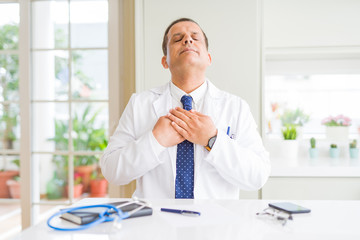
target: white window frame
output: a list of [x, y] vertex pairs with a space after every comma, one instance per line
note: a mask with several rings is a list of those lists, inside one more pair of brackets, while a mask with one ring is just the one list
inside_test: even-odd
[[[20, 98], [19, 102], [20, 108], [20, 126], [21, 130], [20, 147], [19, 151], [8, 150], [4, 151], [0, 151], [3, 154], [14, 154], [19, 153], [21, 166], [20, 170], [21, 180], [21, 197], [20, 201], [22, 212], [22, 229], [32, 226], [37, 222], [37, 208], [43, 204], [49, 204], [49, 202], [38, 202], [39, 196], [34, 196], [34, 174], [35, 164], [32, 160], [32, 154], [38, 152], [32, 152], [31, 145], [31, 106], [32, 102], [37, 102], [31, 100], [31, 36], [31, 1], [27, 0], [0, 0], [0, 3], [19, 3], [20, 14], [19, 33], [19, 50], [11, 51], [19, 54], [19, 92]], [[119, 119], [122, 103], [123, 99], [119, 96], [121, 83], [120, 74], [120, 50], [121, 42], [120, 33], [124, 30], [120, 28], [120, 17], [122, 14], [122, 7], [123, 1], [113, 0], [108, 0], [108, 48], [108, 61], [109, 85], [108, 100], [100, 101], [95, 102], [107, 102], [109, 110], [109, 132], [112, 132], [111, 125]], [[69, 181], [70, 195], [68, 203], [71, 204], [74, 202], [73, 195], [73, 179], [72, 174], [69, 174]], [[69, 172], [73, 172], [72, 157], [75, 152], [69, 151]], [[5, 199], [0, 202], [7, 203], [19, 202], [19, 200], [13, 199]], [[84, 152], [76, 151], [76, 155], [83, 154], [89, 154], [89, 152]], [[96, 155], [101, 154], [101, 152], [91, 152], [92, 155]], [[53, 202], [53, 204], [59, 204], [59, 202]], [[82, 101], [86, 103], [92, 101]], [[56, 154], [56, 152], [51, 152], [51, 154]]]

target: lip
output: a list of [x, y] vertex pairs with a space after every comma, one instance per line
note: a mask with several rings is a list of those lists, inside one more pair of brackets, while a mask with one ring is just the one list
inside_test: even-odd
[[187, 48], [183, 49], [180, 53], [180, 54], [188, 52], [193, 52], [197, 53], [198, 52], [194, 49], [190, 48]]

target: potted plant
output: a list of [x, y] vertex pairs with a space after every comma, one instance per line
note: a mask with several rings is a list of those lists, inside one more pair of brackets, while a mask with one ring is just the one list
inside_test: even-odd
[[[19, 176], [19, 171], [17, 170], [11, 170], [1, 169], [0, 172], [0, 198], [10, 198], [11, 196], [9, 188], [7, 184], [7, 181], [14, 178], [15, 176]], [[16, 164], [15, 160], [12, 162]]]
[[7, 185], [7, 181], [18, 175], [19, 175], [19, 171], [13, 170], [6, 170], [2, 169], [1, 171], [0, 169], [0, 198], [9, 198], [11, 197], [9, 189]]
[[350, 143], [349, 148], [349, 150], [350, 158], [355, 159], [357, 159], [359, 154], [359, 149], [357, 147], [357, 142], [355, 139]]
[[101, 172], [101, 171], [100, 167], [97, 167], [96, 170], [94, 170], [91, 176], [90, 187], [90, 197], [104, 197], [107, 195], [107, 191], [108, 183]]
[[[75, 172], [74, 175], [74, 179], [73, 196], [74, 198], [78, 198], [82, 195], [83, 191], [83, 187], [81, 174], [77, 172]], [[67, 184], [66, 189], [65, 187], [67, 194], [68, 192], [68, 186]]]
[[[107, 145], [107, 132], [104, 126], [96, 126], [95, 121], [101, 111], [101, 108], [92, 114], [91, 107], [89, 104], [80, 115], [76, 113], [72, 121], [73, 131], [73, 146], [75, 151], [101, 151], [105, 149]], [[90, 180], [92, 172], [95, 170], [98, 160], [96, 156], [86, 155], [79, 155], [74, 157], [74, 170], [82, 175], [83, 192], [90, 192]], [[47, 140], [54, 141], [56, 150], [67, 150], [68, 142], [68, 121], [55, 120], [55, 137]], [[66, 162], [65, 170], [67, 173], [67, 167], [68, 157], [63, 155], [61, 160]], [[63, 181], [67, 182], [66, 175]]]
[[327, 127], [326, 128], [326, 135], [327, 139], [331, 140], [346, 141], [348, 140], [349, 132], [349, 127], [351, 124], [351, 120], [350, 118], [343, 115], [339, 115], [335, 117], [331, 116], [330, 116], [322, 120], [322, 124]]
[[[7, 182], [6, 183], [9, 189], [10, 194], [11, 198], [15, 198], [19, 199], [21, 195], [21, 191], [20, 178], [19, 174], [16, 175], [12, 177], [12, 179], [7, 180]], [[20, 167], [20, 160], [18, 159], [16, 159], [12, 161], [19, 169]]]
[[282, 156], [287, 159], [294, 160], [292, 161], [287, 161], [288, 165], [296, 165], [296, 161], [298, 154], [298, 141], [296, 140], [297, 136], [297, 131], [295, 126], [293, 125], [287, 125], [282, 131], [284, 142], [283, 140], [282, 147]]
[[296, 127], [297, 135], [297, 139], [302, 138], [302, 128], [306, 122], [307, 123], [309, 120], [310, 116], [303, 111], [302, 109], [298, 108], [294, 109], [296, 110], [289, 109], [285, 109], [284, 113], [282, 114], [280, 118], [283, 126], [292, 125]]
[[331, 158], [338, 158], [340, 154], [340, 152], [336, 144], [332, 144], [330, 145], [330, 149], [329, 153]]
[[313, 136], [310, 140], [310, 147], [309, 152], [310, 158], [312, 158], [313, 159], [318, 157], [318, 149], [316, 147], [316, 140]]

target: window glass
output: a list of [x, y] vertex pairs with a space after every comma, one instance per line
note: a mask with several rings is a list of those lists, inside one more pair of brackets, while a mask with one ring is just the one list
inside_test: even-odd
[[87, 104], [81, 103], [77, 103], [73, 105], [73, 112], [72, 116], [73, 122], [73, 131], [72, 135], [73, 139], [73, 146], [75, 151], [100, 151], [104, 150], [107, 145], [108, 113], [108, 103], [91, 103]]
[[92, 48], [107, 47], [108, 43], [108, 38], [107, 40], [108, 32], [108, 28], [107, 24], [108, 20], [108, 2], [105, 0], [70, 0], [70, 6], [71, 10], [70, 12], [71, 34], [71, 48]]
[[18, 49], [19, 33], [18, 35], [19, 27], [19, 4], [15, 3], [1, 3], [0, 10], [0, 50], [14, 50]]
[[3, 103], [5, 104], [0, 104], [0, 138], [1, 140], [0, 145], [0, 149], [10, 149], [19, 150], [20, 146], [19, 147], [20, 139], [20, 126], [19, 105], [17, 104], [11, 104]]
[[69, 120], [68, 103], [58, 103], [51, 102], [47, 103], [33, 103], [33, 117], [32, 146], [35, 151], [63, 151], [68, 150], [69, 132]]
[[[18, 73], [19, 65], [19, 60], [18, 55], [12, 54], [0, 54], [0, 101], [18, 101], [19, 99], [19, 93], [18, 95], [19, 87], [19, 71]], [[0, 26], [0, 28], [0, 33], [2, 30]]]
[[32, 70], [33, 80], [33, 96], [32, 94], [34, 100], [68, 100], [69, 82], [69, 67], [68, 51], [56, 50], [58, 51], [34, 51], [32, 55], [32, 62], [33, 66]]
[[32, 6], [32, 47], [38, 49], [68, 48], [68, 43], [69, 33], [68, 29], [69, 19], [69, 5], [67, 0], [57, 0], [55, 1], [33, 1]]
[[68, 180], [68, 156], [64, 155], [40, 154], [33, 154], [32, 158], [35, 162], [39, 163], [36, 169], [36, 179], [39, 184], [39, 188], [38, 188], [41, 200], [48, 200], [63, 201], [67, 200], [66, 187]]

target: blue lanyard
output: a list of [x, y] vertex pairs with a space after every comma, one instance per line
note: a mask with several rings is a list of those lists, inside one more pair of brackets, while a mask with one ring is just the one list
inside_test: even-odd
[[[129, 215], [127, 212], [123, 212], [119, 209], [114, 206], [104, 204], [106, 205], [94, 205], [82, 206], [64, 209], [54, 214], [48, 219], [47, 223], [49, 227], [55, 229], [55, 230], [66, 231], [71, 231], [82, 230], [87, 229], [103, 222], [113, 221], [117, 218], [115, 217], [111, 217], [111, 215], [115, 214], [119, 216], [118, 221], [120, 221], [129, 217]], [[52, 219], [60, 215], [81, 209], [98, 208], [100, 207], [105, 208], [107, 209], [100, 213], [99, 212], [99, 217], [95, 220], [94, 221], [87, 224], [82, 225], [78, 227], [72, 228], [64, 228], [55, 226], [51, 224]], [[115, 211], [115, 213], [108, 213], [111, 209]]]

